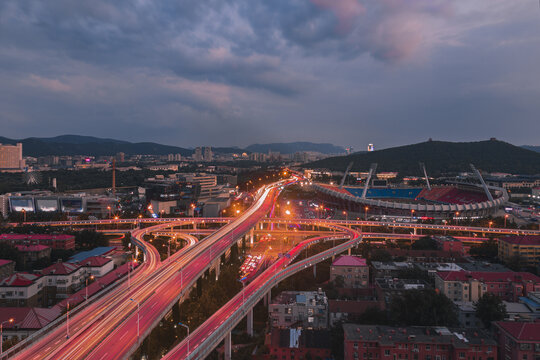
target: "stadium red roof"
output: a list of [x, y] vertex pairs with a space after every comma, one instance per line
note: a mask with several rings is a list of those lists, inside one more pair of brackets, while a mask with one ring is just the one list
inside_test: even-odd
[[0, 259], [0, 267], [13, 262], [14, 261], [10, 260]]
[[521, 245], [539, 245], [540, 247], [540, 235], [528, 235], [530, 236], [522, 235], [516, 235], [514, 236], [509, 236], [500, 238], [499, 240], [502, 241], [512, 244]]
[[509, 281], [516, 282], [531, 281], [535, 283], [540, 283], [540, 277], [528, 272], [488, 272], [454, 271], [449, 271], [447, 272], [437, 272], [437, 275], [445, 281], [466, 281], [471, 278], [486, 282], [505, 282]]
[[44, 275], [67, 275], [72, 273], [81, 267], [81, 266], [77, 264], [60, 262], [61, 263], [56, 263], [42, 270], [41, 273]]
[[357, 256], [343, 255], [336, 259], [332, 264], [332, 266], [367, 266], [366, 261], [366, 259]]
[[34, 274], [19, 272], [21, 273], [16, 273], [0, 281], [0, 286], [26, 287], [33, 284], [35, 280], [41, 276]]
[[495, 323], [497, 326], [509, 334], [517, 340], [526, 341], [540, 341], [540, 322], [531, 323], [523, 322], [507, 322], [501, 321]]

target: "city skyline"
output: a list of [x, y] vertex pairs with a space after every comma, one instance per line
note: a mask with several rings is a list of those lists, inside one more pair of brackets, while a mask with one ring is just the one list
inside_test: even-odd
[[303, 141], [326, 142], [362, 149], [369, 142], [384, 148], [433, 139], [455, 141], [479, 140], [494, 137], [519, 145], [537, 145], [538, 80], [540, 10], [537, 3], [498, 1], [384, 1], [376, 2], [348, 0], [274, 1], [269, 4], [237, 0], [226, 2], [190, 2], [180, 5], [167, 1], [158, 2], [72, 4], [7, 1], [0, 5], [0, 48], [3, 54], [0, 67], [3, 136], [17, 138], [72, 133], [191, 147], [201, 144], [242, 147], [254, 143]]

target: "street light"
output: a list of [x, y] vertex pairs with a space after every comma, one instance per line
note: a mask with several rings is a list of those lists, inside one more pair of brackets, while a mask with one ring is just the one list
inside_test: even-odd
[[89, 300], [88, 299], [88, 281], [89, 279], [92, 280], [94, 279], [94, 277], [92, 274], [91, 276], [86, 278], [85, 283], [85, 290], [86, 296], [85, 301]]
[[26, 210], [24, 209], [20, 210], [22, 211], [24, 218], [24, 222], [26, 222]]
[[69, 300], [67, 303], [66, 321], [66, 339], [69, 339]]
[[187, 354], [186, 359], [189, 355], [190, 349], [189, 343], [190, 339], [189, 337], [190, 331], [188, 326], [180, 322], [177, 324], [187, 329]]
[[368, 205], [367, 207], [366, 205], [364, 209], [365, 211], [365, 216], [364, 220], [367, 221], [367, 213], [369, 209]]
[[493, 221], [489, 221], [488, 226], [489, 224], [489, 228], [491, 228], [493, 224]]
[[111, 207], [109, 206], [107, 206], [108, 213], [108, 217], [110, 220], [111, 216]]
[[346, 221], [348, 221], [348, 215], [347, 211], [343, 211], [343, 215], [347, 216], [346, 217]]
[[130, 301], [138, 303], [137, 304], [137, 342], [139, 342], [140, 332], [140, 303], [139, 301], [132, 298], [130, 298]]
[[505, 214], [504, 219], [504, 228], [508, 227], [507, 226], [507, 218], [510, 216], [507, 214]]
[[14, 322], [14, 318], [10, 318], [9, 320], [4, 321], [0, 323], [0, 355], [2, 354], [3, 348], [3, 325], [6, 323], [10, 323], [10, 324]]

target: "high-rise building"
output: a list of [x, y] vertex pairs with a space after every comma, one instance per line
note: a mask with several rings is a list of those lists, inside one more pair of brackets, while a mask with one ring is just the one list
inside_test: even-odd
[[201, 147], [196, 147], [193, 156], [193, 160], [199, 162], [203, 160], [202, 150]]
[[124, 162], [125, 160], [125, 153], [121, 152], [118, 152], [116, 155], [116, 161], [119, 162]]
[[213, 161], [213, 155], [212, 148], [210, 147], [204, 147], [204, 161], [210, 162]]
[[22, 143], [18, 143], [15, 145], [4, 145], [0, 144], [0, 170], [19, 170], [23, 169], [25, 165], [24, 163], [23, 156]]

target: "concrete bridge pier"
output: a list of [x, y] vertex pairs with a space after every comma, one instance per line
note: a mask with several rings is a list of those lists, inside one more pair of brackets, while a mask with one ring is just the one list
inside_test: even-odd
[[254, 333], [253, 328], [253, 308], [252, 308], [248, 311], [247, 316], [247, 334], [252, 337]]
[[269, 306], [269, 305], [271, 302], [271, 288], [266, 295], [265, 295], [263, 299], [264, 303], [265, 306]]
[[313, 275], [315, 279], [316, 277], [316, 264], [314, 264], [313, 267]]
[[349, 248], [348, 250], [348, 254], [350, 257], [351, 253], [351, 248]]
[[197, 228], [197, 224], [194, 220], [193, 225], [193, 229], [196, 230]]
[[254, 228], [251, 228], [250, 233], [250, 244], [253, 245], [254, 241]]
[[227, 360], [231, 360], [232, 358], [232, 343], [231, 332], [228, 332], [224, 339], [224, 359]]
[[214, 261], [214, 265], [216, 277], [216, 282], [219, 278], [220, 272], [220, 269], [221, 257], [219, 257]]

